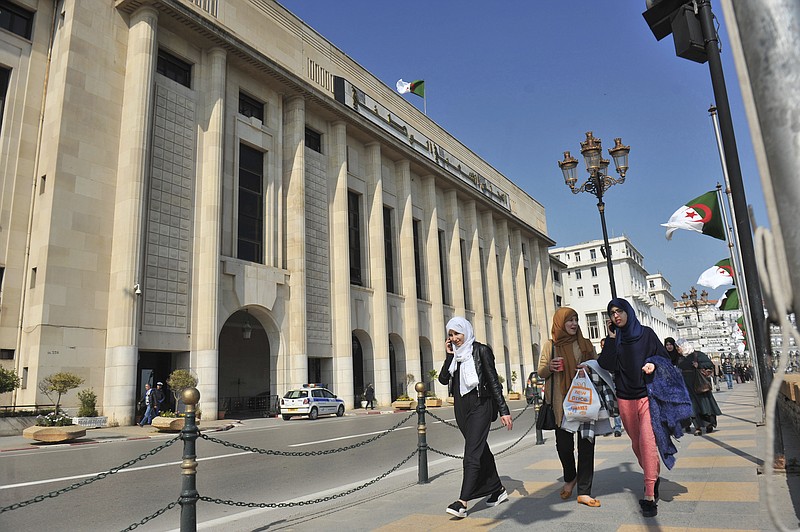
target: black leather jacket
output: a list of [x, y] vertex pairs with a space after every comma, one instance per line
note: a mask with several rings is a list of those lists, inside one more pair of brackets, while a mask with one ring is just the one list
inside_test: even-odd
[[[497, 375], [493, 353], [490, 347], [476, 341], [473, 345], [473, 358], [479, 382], [477, 392], [479, 397], [492, 397], [494, 401], [494, 410], [502, 416], [511, 414], [503, 396], [503, 389]], [[448, 370], [455, 354], [447, 353], [446, 359], [438, 377], [440, 383], [448, 386], [449, 392], [453, 395], [453, 387], [452, 376]]]

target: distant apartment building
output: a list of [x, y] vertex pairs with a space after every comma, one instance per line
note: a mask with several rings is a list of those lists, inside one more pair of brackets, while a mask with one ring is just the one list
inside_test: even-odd
[[373, 383], [380, 404], [408, 391], [408, 379], [429, 381], [444, 359], [445, 323], [456, 314], [471, 319], [478, 339], [493, 346], [501, 375], [530, 373], [555, 308], [545, 207], [275, 0], [84, 0], [72, 2], [0, 0], [0, 280], [0, 365], [18, 371], [24, 386], [0, 399], [22, 405], [46, 402], [36, 383], [57, 370], [78, 373], [97, 394], [101, 412], [114, 422], [131, 423], [144, 383], [165, 380], [173, 369], [189, 369], [198, 377], [203, 417], [213, 418], [232, 400], [279, 395], [306, 382], [324, 383], [353, 407], [367, 384]]
[[[580, 325], [585, 336], [593, 342], [599, 350], [599, 340], [605, 337], [606, 310], [611, 294], [606, 258], [602, 254], [603, 240], [594, 240], [579, 244], [554, 248], [550, 252], [553, 257], [567, 266], [559, 272], [563, 293], [563, 306], [569, 306], [578, 312]], [[623, 236], [609, 239], [613, 269], [618, 297], [624, 298], [631, 303], [641, 323], [652, 328], [661, 339], [675, 334], [677, 324], [673, 309], [674, 300], [668, 280], [661, 274], [649, 274], [644, 267], [644, 258], [627, 237]]]

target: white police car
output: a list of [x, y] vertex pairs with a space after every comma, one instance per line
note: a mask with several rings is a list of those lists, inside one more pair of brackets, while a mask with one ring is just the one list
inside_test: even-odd
[[318, 415], [333, 414], [339, 417], [343, 416], [345, 412], [344, 400], [339, 398], [327, 389], [313, 384], [307, 384], [301, 388], [288, 391], [280, 401], [280, 413], [284, 420], [288, 420], [292, 417], [306, 415], [312, 420], [317, 419]]

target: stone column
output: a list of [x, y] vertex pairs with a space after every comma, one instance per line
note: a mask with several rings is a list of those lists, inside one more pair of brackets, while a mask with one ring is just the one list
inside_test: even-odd
[[221, 325], [219, 321], [220, 247], [221, 214], [221, 190], [223, 178], [225, 96], [226, 76], [226, 51], [220, 47], [208, 51], [208, 71], [201, 82], [206, 102], [201, 115], [208, 127], [200, 133], [201, 159], [198, 163], [197, 182], [197, 202], [194, 210], [196, 232], [194, 249], [194, 298], [192, 322], [192, 334], [194, 355], [193, 366], [197, 374], [201, 408], [211, 419], [215, 419], [217, 411], [218, 377], [218, 342]]
[[284, 382], [278, 383], [288, 387], [298, 386], [307, 381], [306, 296], [305, 209], [305, 100], [299, 96], [294, 96], [284, 101], [283, 118], [284, 135], [283, 146], [285, 203], [286, 207], [286, 268], [289, 272], [289, 300], [287, 304], [288, 328], [287, 344], [285, 349]]
[[503, 301], [506, 319], [506, 344], [509, 353], [508, 368], [506, 377], [507, 381], [506, 386], [510, 386], [510, 380], [511, 371], [517, 370], [519, 378], [520, 365], [519, 334], [515, 285], [514, 278], [514, 270], [512, 266], [512, 251], [509, 244], [509, 234], [508, 225], [506, 219], [501, 219], [496, 225], [496, 246], [500, 256]]
[[142, 217], [147, 167], [147, 152], [151, 128], [155, 67], [157, 52], [157, 27], [158, 11], [146, 5], [131, 15], [126, 62], [126, 71], [120, 128], [123, 133], [120, 139], [114, 212], [113, 243], [110, 265], [109, 299], [102, 414], [122, 425], [133, 424], [135, 412], [138, 353], [137, 340], [139, 305], [143, 299], [134, 293], [134, 283], [143, 283], [140, 269], [144, 223]]
[[499, 283], [499, 277], [497, 255], [497, 245], [494, 220], [491, 211], [487, 211], [481, 214], [481, 233], [488, 245], [486, 251], [486, 275], [489, 298], [491, 321], [491, 338], [486, 341], [492, 346], [495, 353], [496, 365], [498, 374], [505, 376], [506, 370], [504, 351], [504, 332], [502, 316], [500, 292], [502, 288]]
[[517, 311], [520, 349], [519, 353], [522, 375], [518, 375], [517, 387], [514, 391], [521, 391], [519, 384], [524, 382], [530, 372], [534, 371], [532, 350], [531, 327], [528, 309], [528, 284], [525, 277], [525, 263], [523, 253], [521, 231], [515, 228], [511, 232], [510, 240], [516, 289]]
[[448, 258], [448, 270], [447, 275], [451, 289], [451, 304], [454, 309], [454, 316], [466, 316], [466, 304], [464, 294], [464, 284], [468, 281], [464, 278], [461, 258], [460, 239], [461, 227], [457, 194], [455, 190], [450, 190], [444, 193], [444, 202], [446, 206], [446, 212], [447, 226], [452, 228], [449, 235]]
[[399, 244], [398, 249], [401, 272], [401, 283], [404, 300], [403, 312], [404, 330], [403, 335], [405, 344], [406, 366], [409, 373], [422, 376], [420, 380], [426, 380], [422, 372], [420, 360], [420, 354], [418, 312], [418, 295], [416, 291], [415, 254], [413, 231], [413, 209], [410, 164], [407, 159], [402, 159], [395, 164], [398, 187], [398, 198], [401, 211], [399, 218]]
[[332, 333], [333, 339], [334, 393], [348, 401], [353, 398], [353, 373], [351, 307], [351, 290], [349, 265], [348, 212], [347, 136], [345, 123], [338, 121], [331, 124], [329, 148], [329, 209], [330, 215], [331, 299]]
[[[383, 204], [383, 187], [380, 143], [373, 142], [366, 145], [366, 167], [368, 222], [369, 278], [372, 291], [372, 307], [373, 361], [376, 398], [379, 404], [391, 404], [391, 378], [389, 348], [388, 302], [386, 284], [384, 232]], [[398, 375], [405, 383], [405, 375]]]
[[444, 348], [445, 338], [441, 276], [439, 258], [438, 229], [438, 211], [435, 181], [434, 177], [429, 175], [422, 179], [422, 195], [425, 199], [424, 206], [423, 239], [424, 237], [427, 282], [428, 294], [431, 305], [430, 317], [432, 350], [436, 361], [436, 353], [441, 353]]
[[482, 274], [483, 267], [480, 255], [480, 232], [478, 226], [477, 212], [475, 202], [471, 200], [464, 203], [463, 208], [463, 224], [466, 234], [466, 239], [468, 259], [468, 278], [463, 281], [469, 283], [472, 302], [473, 318], [472, 323], [476, 338], [482, 342], [486, 342], [488, 337], [484, 301]]

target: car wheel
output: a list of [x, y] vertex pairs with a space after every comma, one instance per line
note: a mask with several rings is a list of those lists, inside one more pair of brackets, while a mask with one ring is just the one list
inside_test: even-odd
[[340, 405], [336, 413], [337, 417], [341, 417], [344, 415], [345, 409], [343, 405]]
[[309, 413], [309, 419], [314, 420], [316, 420], [318, 417], [318, 411], [316, 407], [313, 407]]
[[287, 421], [290, 420], [291, 416], [289, 415], [283, 414], [285, 415], [282, 415], [283, 420]]

